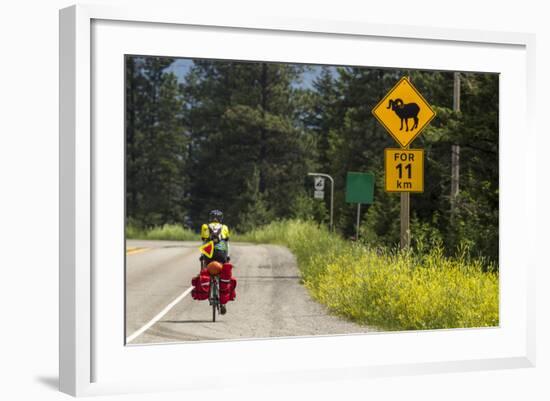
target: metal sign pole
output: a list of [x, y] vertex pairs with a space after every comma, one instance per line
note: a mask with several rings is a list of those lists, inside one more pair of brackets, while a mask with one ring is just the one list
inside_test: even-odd
[[330, 210], [330, 218], [329, 229], [332, 233], [333, 229], [333, 208], [334, 200], [333, 202], [334, 192], [334, 181], [332, 177], [330, 175], [322, 173], [308, 173], [308, 176], [318, 176], [325, 177], [329, 179], [331, 183], [331, 189]]
[[356, 241], [358, 241], [359, 237], [360, 218], [360, 213], [361, 203], [358, 203], [357, 206], [357, 216], [356, 233]]
[[333, 177], [330, 177], [331, 185], [331, 191], [330, 210], [330, 220], [329, 229], [332, 233], [333, 229], [333, 206], [334, 200], [333, 196], [334, 192], [334, 182], [332, 178]]

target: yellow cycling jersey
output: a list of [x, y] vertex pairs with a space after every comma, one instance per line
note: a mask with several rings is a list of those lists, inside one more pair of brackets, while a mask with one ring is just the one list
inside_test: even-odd
[[214, 229], [218, 229], [219, 226], [221, 226], [221, 232], [220, 239], [224, 240], [228, 240], [229, 238], [229, 230], [227, 226], [223, 224], [215, 222], [214, 222], [207, 224], [203, 224], [201, 228], [201, 237], [204, 242], [210, 238], [210, 231], [209, 226], [210, 226]]

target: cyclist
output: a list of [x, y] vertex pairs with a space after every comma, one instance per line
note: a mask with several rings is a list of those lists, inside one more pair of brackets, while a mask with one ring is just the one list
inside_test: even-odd
[[[223, 212], [217, 209], [209, 211], [209, 223], [201, 225], [201, 238], [204, 244], [210, 241], [214, 241], [214, 249], [212, 257], [210, 259], [204, 255], [201, 255], [201, 266], [205, 265], [214, 260], [223, 264], [229, 261], [229, 248], [228, 244], [229, 238], [229, 230], [227, 225], [223, 224]], [[226, 314], [226, 306], [221, 304], [221, 314]]]
[[[223, 212], [216, 209], [209, 212], [209, 224], [203, 224], [201, 228], [201, 238], [204, 243], [211, 241], [214, 241], [214, 252], [211, 260], [215, 260], [221, 263], [224, 263], [230, 260], [229, 255], [229, 248], [228, 244], [229, 238], [229, 230], [227, 225], [223, 224]], [[207, 258], [203, 255], [206, 260]]]

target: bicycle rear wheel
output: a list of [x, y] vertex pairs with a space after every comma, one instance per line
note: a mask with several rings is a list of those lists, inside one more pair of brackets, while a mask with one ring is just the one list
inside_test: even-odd
[[219, 282], [217, 277], [213, 277], [211, 280], [210, 290], [211, 292], [212, 315], [212, 321], [216, 323], [216, 312], [219, 307], [220, 302], [219, 297]]

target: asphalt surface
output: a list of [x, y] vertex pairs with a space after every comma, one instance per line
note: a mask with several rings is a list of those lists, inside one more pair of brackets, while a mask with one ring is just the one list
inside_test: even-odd
[[323, 306], [312, 300], [301, 282], [295, 259], [288, 249], [280, 246], [231, 243], [230, 252], [233, 265], [233, 274], [238, 280], [236, 300], [227, 304], [227, 315], [217, 316], [216, 322], [212, 322], [212, 310], [207, 301], [194, 301], [190, 295], [191, 280], [199, 271], [199, 242], [151, 241], [128, 240], [126, 260], [126, 336], [128, 344], [179, 342], [205, 340], [241, 339], [360, 333], [375, 331], [373, 327], [361, 326], [330, 315]]

